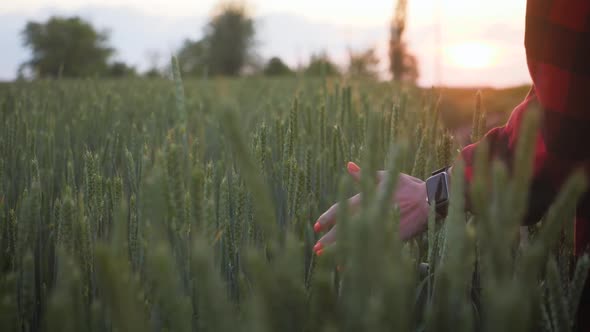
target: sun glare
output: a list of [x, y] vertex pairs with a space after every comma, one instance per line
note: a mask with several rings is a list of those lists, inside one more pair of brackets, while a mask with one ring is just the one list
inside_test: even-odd
[[458, 67], [470, 69], [478, 69], [492, 66], [496, 61], [498, 54], [498, 49], [492, 45], [480, 42], [469, 42], [451, 46], [446, 50], [446, 55], [450, 63]]

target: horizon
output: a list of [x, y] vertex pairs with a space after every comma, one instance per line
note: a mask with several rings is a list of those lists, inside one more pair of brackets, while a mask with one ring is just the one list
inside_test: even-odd
[[[408, 25], [405, 37], [411, 51], [419, 60], [420, 77], [419, 84], [423, 86], [435, 86], [435, 69], [436, 54], [440, 54], [442, 86], [482, 86], [500, 88], [530, 83], [524, 48], [524, 13], [526, 1], [500, 0], [493, 4], [475, 4], [465, 0], [448, 0], [441, 5], [442, 51], [438, 53], [435, 46], [435, 0], [408, 1]], [[304, 0], [297, 3], [260, 1], [246, 1], [257, 22], [258, 53], [266, 59], [276, 54], [292, 67], [305, 63], [311, 54], [325, 51], [341, 66], [346, 65], [347, 48], [358, 50], [375, 47], [381, 61], [380, 72], [385, 73], [388, 65], [386, 59], [389, 34], [388, 27], [396, 2], [375, 0], [360, 7], [357, 2], [327, 0], [317, 4], [310, 0]], [[207, 0], [196, 2], [153, 0], [149, 1], [129, 0], [122, 1], [112, 0], [24, 0], [17, 3], [0, 3], [0, 15], [20, 22], [11, 22], [22, 29], [27, 20], [45, 21], [51, 15], [71, 16], [76, 15], [90, 21], [98, 30], [111, 29], [110, 44], [119, 52], [115, 58], [136, 66], [141, 70], [147, 66], [146, 52], [173, 53], [182, 39], [199, 37], [199, 32], [218, 1]], [[13, 79], [16, 74], [15, 65], [27, 60], [18, 35], [13, 37], [2, 35], [8, 58], [0, 62], [0, 79]], [[152, 28], [150, 22], [144, 23], [150, 30], [150, 38], [137, 38], [133, 30], [143, 31], [139, 25], [133, 27], [132, 18], [155, 21]]]

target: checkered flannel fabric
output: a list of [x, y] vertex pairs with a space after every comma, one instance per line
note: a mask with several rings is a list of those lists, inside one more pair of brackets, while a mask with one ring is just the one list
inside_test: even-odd
[[[555, 197], [562, 184], [575, 169], [583, 168], [590, 177], [590, 0], [528, 0], [526, 16], [525, 45], [528, 65], [533, 84], [533, 88], [524, 101], [515, 108], [505, 126], [491, 130], [484, 138], [489, 144], [492, 158], [504, 160], [509, 167], [513, 158], [520, 124], [524, 114], [535, 105], [540, 105], [543, 120], [537, 139], [535, 149], [534, 176], [532, 181], [529, 208], [524, 224], [531, 224], [540, 220]], [[579, 203], [575, 223], [575, 251], [577, 256], [587, 250], [590, 243], [590, 191], [587, 191]], [[465, 147], [461, 154], [466, 164], [466, 180], [471, 181], [473, 171], [474, 151], [478, 144]]]
[[[542, 110], [542, 124], [536, 140], [534, 158], [534, 173], [530, 191], [530, 198], [527, 215], [523, 224], [531, 224], [540, 220], [554, 199], [562, 184], [574, 170], [583, 169], [590, 180], [590, 0], [528, 0], [526, 16], [525, 45], [529, 70], [534, 86], [523, 102], [515, 108], [505, 126], [491, 130], [484, 138], [489, 143], [491, 158], [503, 160], [510, 167], [514, 154], [519, 127], [526, 112], [534, 108]], [[589, 252], [590, 238], [590, 189], [583, 196], [578, 204], [575, 222], [575, 255], [578, 256], [585, 252]], [[587, 280], [578, 311], [577, 331], [590, 331], [590, 281]], [[468, 182], [472, 180], [474, 155], [477, 144], [466, 147], [461, 153], [466, 165], [466, 178]]]

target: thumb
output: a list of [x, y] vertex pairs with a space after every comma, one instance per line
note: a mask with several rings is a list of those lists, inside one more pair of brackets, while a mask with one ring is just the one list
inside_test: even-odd
[[359, 166], [353, 162], [349, 162], [347, 166], [348, 173], [353, 177], [355, 181], [360, 181], [361, 174], [361, 170]]

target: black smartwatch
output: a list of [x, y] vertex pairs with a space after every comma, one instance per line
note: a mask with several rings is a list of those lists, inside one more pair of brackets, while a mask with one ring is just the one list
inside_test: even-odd
[[449, 188], [450, 184], [448, 171], [450, 167], [446, 167], [432, 173], [431, 177], [426, 180], [427, 198], [429, 205], [434, 205], [436, 214], [438, 219], [444, 218], [447, 216], [449, 201]]

